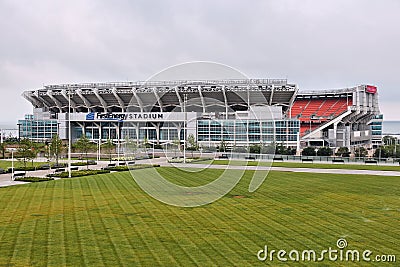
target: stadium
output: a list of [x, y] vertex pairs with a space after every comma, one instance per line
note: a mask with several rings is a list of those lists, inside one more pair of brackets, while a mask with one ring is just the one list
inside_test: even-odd
[[207, 147], [218, 146], [222, 141], [226, 142], [228, 147], [247, 147], [253, 144], [268, 144], [274, 142], [300, 151], [303, 147], [310, 146], [348, 147], [351, 151], [361, 146], [372, 150], [381, 144], [382, 136], [382, 117], [379, 107], [377, 87], [370, 85], [361, 85], [346, 89], [306, 91], [299, 90], [297, 85], [282, 79], [232, 79], [228, 80], [192, 80], [70, 84], [48, 85], [36, 90], [24, 91], [23, 96], [33, 105], [33, 115], [26, 115], [25, 119], [18, 121], [20, 138], [28, 138], [42, 143], [48, 140], [56, 133], [64, 140], [68, 139], [68, 128], [70, 123], [72, 141], [85, 134], [92, 142], [100, 142], [111, 139], [118, 143], [130, 138], [139, 142], [147, 141], [154, 144], [167, 144], [179, 139], [182, 144], [191, 133], [200, 146]]

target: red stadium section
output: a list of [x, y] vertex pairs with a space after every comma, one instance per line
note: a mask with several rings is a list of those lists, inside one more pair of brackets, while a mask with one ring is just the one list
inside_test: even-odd
[[[382, 120], [382, 115], [380, 115], [377, 92], [377, 87], [370, 85], [361, 85], [352, 88], [329, 90], [307, 91], [299, 91], [286, 113], [286, 117], [300, 120], [300, 138], [304, 146], [322, 146], [339, 147], [344, 146], [348, 147], [359, 146], [373, 147], [377, 145], [381, 142], [381, 132], [377, 130]], [[370, 125], [375, 125], [371, 129]]]
[[298, 118], [301, 124], [300, 129], [300, 136], [303, 136], [308, 133], [318, 128], [321, 124], [326, 122], [338, 116], [348, 110], [348, 106], [352, 106], [352, 98], [346, 97], [334, 97], [314, 96], [314, 97], [303, 99], [296, 99], [292, 106], [290, 110], [290, 114], [291, 118]]

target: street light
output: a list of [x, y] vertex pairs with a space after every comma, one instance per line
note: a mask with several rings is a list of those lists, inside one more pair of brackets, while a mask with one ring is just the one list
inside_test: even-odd
[[71, 144], [72, 146], [71, 137], [71, 117], [70, 119], [71, 113], [71, 90], [69, 87], [68, 94], [68, 177], [71, 178]]
[[15, 179], [14, 178], [14, 151], [16, 151], [16, 149], [14, 148], [9, 148], [6, 150], [11, 151], [12, 157], [12, 167], [11, 167], [12, 169], [11, 180]]
[[186, 163], [186, 131], [187, 115], [186, 110], [187, 94], [184, 94], [184, 123], [183, 127], [184, 133], [184, 140], [183, 144], [184, 154], [184, 163]]

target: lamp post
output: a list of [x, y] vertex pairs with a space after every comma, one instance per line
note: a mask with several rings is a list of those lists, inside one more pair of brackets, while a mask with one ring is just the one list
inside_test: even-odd
[[187, 119], [186, 106], [187, 98], [187, 94], [184, 94], [184, 123], [183, 127], [184, 133], [184, 140], [183, 144], [184, 154], [184, 161], [182, 162], [186, 163], [186, 127]]
[[72, 143], [71, 136], [71, 117], [70, 119], [71, 113], [71, 89], [69, 89], [68, 92], [68, 177], [71, 178], [71, 147]]
[[14, 151], [16, 151], [16, 149], [14, 148], [8, 148], [7, 150], [11, 152], [12, 160], [11, 175], [11, 181], [15, 180], [14, 179]]
[[97, 157], [97, 161], [100, 161], [101, 159], [101, 153], [100, 155], [101, 151], [101, 140], [99, 136], [98, 142], [98, 146]]
[[12, 171], [11, 180], [15, 179], [14, 178], [14, 150], [11, 150], [12, 158]]
[[120, 135], [119, 131], [120, 133], [119, 120], [117, 123], [117, 143], [118, 141], [117, 146], [117, 163], [119, 167], [120, 153]]

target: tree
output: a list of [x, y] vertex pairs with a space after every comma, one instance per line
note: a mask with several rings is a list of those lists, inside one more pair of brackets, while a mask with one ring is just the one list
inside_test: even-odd
[[149, 142], [147, 137], [145, 137], [143, 141], [144, 147], [147, 148], [151, 148], [152, 146]]
[[232, 151], [238, 153], [246, 153], [247, 151], [247, 149], [245, 147], [241, 146], [233, 146]]
[[218, 150], [220, 152], [226, 152], [227, 148], [227, 142], [223, 139], [222, 139], [219, 145]]
[[89, 150], [93, 148], [93, 145], [86, 136], [87, 135], [82, 135], [77, 141], [75, 145], [79, 150], [81, 153], [81, 155], [85, 154], [85, 156], [87, 163], [87, 169], [89, 168], [89, 164], [88, 154]]
[[276, 145], [275, 150], [275, 154], [280, 155], [294, 155], [296, 154], [296, 150], [294, 147], [293, 149], [289, 147], [285, 147], [282, 143], [278, 145]]
[[27, 162], [36, 158], [36, 154], [33, 142], [28, 139], [22, 139], [20, 143], [20, 145], [17, 151], [18, 151], [18, 156], [23, 163], [25, 171], [25, 175], [26, 173], [26, 167]]
[[172, 143], [172, 147], [174, 151], [174, 157], [176, 157], [177, 150], [180, 149], [180, 140], [177, 138], [175, 138]]
[[102, 145], [109, 157], [109, 160], [110, 164], [112, 160], [112, 151], [114, 148], [114, 144], [113, 144], [111, 139], [109, 139]]
[[331, 156], [333, 151], [332, 150], [330, 147], [322, 147], [318, 149], [317, 154], [319, 156]]
[[60, 164], [59, 163], [59, 158], [61, 154], [62, 153], [64, 148], [62, 142], [62, 141], [56, 133], [55, 135], [53, 135], [50, 145], [50, 154], [55, 156], [56, 161], [56, 165]]
[[397, 138], [392, 136], [387, 135], [389, 136], [384, 136], [382, 139], [383, 144], [387, 146], [392, 145], [393, 145], [397, 142]]
[[377, 148], [374, 153], [374, 157], [379, 158], [386, 158], [390, 157], [391, 151], [387, 148], [389, 147], [384, 146], [380, 146], [382, 147]]
[[125, 149], [126, 153], [131, 154], [135, 157], [138, 149], [138, 145], [137, 140], [129, 139], [131, 138], [127, 137], [125, 139]]
[[257, 144], [253, 144], [255, 145], [251, 145], [249, 148], [249, 152], [255, 154], [260, 154], [261, 150], [261, 146]]
[[193, 134], [189, 134], [187, 142], [188, 142], [189, 146], [187, 149], [187, 150], [191, 151], [192, 157], [193, 159], [193, 152], [198, 150], [199, 148], [195, 138]]
[[272, 142], [266, 146], [263, 143], [261, 146], [261, 153], [264, 154], [274, 154], [276, 149], [276, 143], [274, 142]]
[[302, 154], [304, 156], [316, 156], [315, 148], [313, 147], [307, 147], [303, 149]]
[[363, 158], [367, 156], [368, 152], [364, 147], [356, 147], [355, 150], [355, 157], [361, 158], [361, 157]]
[[338, 149], [336, 153], [336, 156], [347, 157], [349, 157], [350, 153], [348, 148], [346, 147], [342, 147], [338, 148]]
[[2, 155], [3, 160], [5, 157], [6, 148], [6, 144], [4, 143], [0, 143], [0, 151]]

